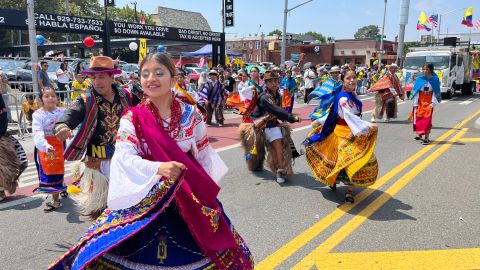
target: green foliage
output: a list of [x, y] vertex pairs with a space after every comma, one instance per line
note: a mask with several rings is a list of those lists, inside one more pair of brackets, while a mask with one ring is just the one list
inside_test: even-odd
[[404, 44], [403, 55], [405, 55], [409, 52], [410, 48], [414, 47], [418, 47], [421, 46], [421, 43], [416, 41], [412, 42], [405, 42]]
[[303, 34], [306, 35], [310, 36], [316, 40], [321, 41], [319, 42], [323, 44], [326, 43], [327, 38], [323, 35], [314, 31], [309, 31]]
[[278, 29], [276, 29], [274, 30], [269, 33], [268, 32], [268, 36], [278, 35], [278, 36], [282, 35], [282, 31]]
[[375, 25], [367, 25], [369, 26], [364, 26], [358, 29], [354, 36], [355, 39], [374, 39], [380, 32], [379, 27]]

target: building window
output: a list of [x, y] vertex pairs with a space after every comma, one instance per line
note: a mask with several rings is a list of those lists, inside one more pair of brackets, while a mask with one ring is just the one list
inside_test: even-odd
[[355, 55], [356, 53], [356, 51], [354, 50], [352, 50], [352, 54]]
[[339, 52], [343, 55], [345, 54], [345, 51], [343, 51]]
[[249, 49], [253, 49], [253, 43], [251, 40], [249, 43]]
[[345, 58], [345, 64], [348, 64], [352, 62], [352, 59], [350, 58]]
[[244, 42], [243, 45], [243, 49], [246, 49], [247, 47], [246, 42]]
[[260, 56], [261, 55], [256, 55], [256, 62], [260, 62], [261, 61]]
[[246, 55], [244, 53], [242, 56], [243, 61], [245, 62], [247, 59]]
[[258, 50], [260, 49], [260, 41], [256, 41], [255, 44], [255, 49]]
[[362, 61], [363, 63], [362, 58], [355, 58], [355, 65], [362, 65], [363, 64]]
[[252, 55], [250, 53], [249, 58], [249, 62], [252, 62]]

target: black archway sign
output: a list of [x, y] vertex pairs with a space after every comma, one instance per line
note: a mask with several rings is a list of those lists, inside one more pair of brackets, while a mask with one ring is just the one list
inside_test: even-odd
[[[113, 36], [129, 37], [188, 42], [212, 44], [212, 62], [215, 66], [218, 63], [225, 64], [225, 35], [220, 32], [207, 31], [190, 29], [150, 25], [145, 25], [137, 23], [110, 21], [106, 24], [104, 20], [55, 14], [43, 13], [35, 13], [35, 17], [36, 29], [40, 30], [83, 34], [98, 35], [102, 36], [109, 33]], [[28, 16], [26, 11], [6, 9], [0, 9], [0, 28], [17, 29], [28, 30]], [[109, 31], [105, 31], [105, 25], [109, 25]], [[111, 52], [108, 50], [104, 54], [109, 56]], [[220, 55], [213, 53], [218, 51], [220, 46]], [[108, 35], [104, 40], [111, 41]]]

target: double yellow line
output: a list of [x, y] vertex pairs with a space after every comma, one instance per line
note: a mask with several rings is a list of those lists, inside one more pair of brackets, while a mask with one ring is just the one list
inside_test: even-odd
[[[338, 208], [283, 246], [271, 255], [259, 263], [255, 268], [256, 270], [273, 269], [281, 264], [297, 251], [316, 237], [331, 225], [337, 221], [376, 190], [432, 149], [477, 116], [480, 115], [480, 111], [477, 112], [468, 117], [451, 129], [446, 132], [430, 145], [426, 146], [383, 176], [373, 185], [369, 188], [364, 190], [357, 195], [355, 204], [343, 204]], [[400, 179], [383, 194], [349, 222], [330, 237], [293, 268], [296, 269], [302, 269], [311, 267], [314, 263], [316, 257], [329, 252], [362, 223], [368, 216], [372, 214], [417, 175], [420, 171], [424, 169], [449, 148], [453, 144], [445, 144]], [[451, 141], [459, 140], [465, 134], [466, 128], [454, 136]]]

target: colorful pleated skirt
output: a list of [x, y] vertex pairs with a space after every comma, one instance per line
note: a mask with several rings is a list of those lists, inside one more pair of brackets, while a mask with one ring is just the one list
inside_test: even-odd
[[[162, 185], [156, 184], [145, 198], [138, 204], [128, 209], [114, 210], [106, 209], [77, 244], [64, 255], [50, 266], [49, 269], [100, 269], [104, 270], [109, 269], [113, 270], [122, 269], [220, 269], [209, 258], [203, 254], [180, 215], [173, 199], [178, 185], [178, 181]], [[225, 265], [225, 269], [237, 269], [233, 262], [239, 257], [238, 252], [243, 253], [250, 261], [253, 266], [253, 258], [246, 244], [225, 215], [223, 214], [229, 224], [237, 243], [237, 248], [221, 252], [219, 257], [221, 262]]]
[[[376, 181], [378, 173], [378, 165], [377, 160], [374, 154], [374, 148], [376, 143], [377, 131], [370, 131], [367, 135], [361, 136], [354, 136], [348, 126], [342, 125], [336, 125], [334, 131], [323, 141], [307, 145], [306, 150], [306, 159], [316, 179], [326, 185], [332, 186], [341, 181], [347, 184], [352, 184], [358, 186], [367, 186], [371, 185]], [[309, 137], [321, 131], [322, 125], [310, 132]]]
[[43, 193], [55, 193], [65, 191], [67, 187], [64, 184], [64, 176], [65, 170], [63, 154], [64, 148], [64, 144], [58, 140], [55, 136], [46, 136], [45, 138], [50, 145], [54, 147], [54, 151], [50, 153], [39, 151], [35, 148], [35, 152], [34, 155], [36, 160], [37, 170], [39, 178], [39, 187], [34, 190]]

